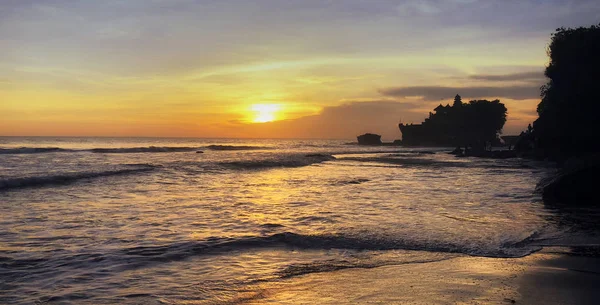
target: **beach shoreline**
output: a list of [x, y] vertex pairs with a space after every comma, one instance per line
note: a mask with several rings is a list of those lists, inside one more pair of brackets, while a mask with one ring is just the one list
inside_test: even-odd
[[499, 258], [460, 256], [439, 261], [386, 266], [367, 269], [348, 269], [331, 272], [309, 274], [284, 280], [277, 283], [265, 283], [249, 289], [247, 294], [234, 301], [235, 304], [533, 304], [600, 304], [600, 257], [574, 254], [567, 248], [551, 247], [521, 258]]
[[[559, 249], [558, 253], [551, 253], [552, 247], [539, 254], [540, 258], [536, 261], [534, 265], [528, 267], [525, 273], [518, 280], [520, 299], [520, 304], [600, 304], [600, 262], [600, 257], [597, 253], [582, 255], [578, 254], [560, 253], [563, 249]], [[538, 254], [533, 254], [534, 257]]]

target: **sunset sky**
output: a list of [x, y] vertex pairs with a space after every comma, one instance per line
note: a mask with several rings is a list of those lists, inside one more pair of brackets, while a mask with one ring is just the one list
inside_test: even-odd
[[273, 0], [269, 1], [117, 0], [87, 1], [48, 0], [1, 0], [0, 5], [0, 135], [249, 137], [296, 138], [352, 138], [363, 132], [381, 133], [387, 141], [401, 137], [397, 123], [418, 123], [439, 103], [450, 103], [457, 92], [466, 102], [471, 98], [499, 98], [510, 111], [504, 134], [516, 134], [535, 119], [540, 87], [545, 81], [543, 74], [550, 34], [559, 26], [588, 26], [600, 22], [600, 1], [484, 0], [406, 1], [377, 0], [301, 1]]

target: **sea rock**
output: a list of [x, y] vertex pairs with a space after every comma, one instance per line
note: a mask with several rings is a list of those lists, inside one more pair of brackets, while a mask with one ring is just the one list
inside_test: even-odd
[[448, 153], [460, 157], [474, 157], [483, 158], [496, 159], [500, 159], [517, 158], [517, 152], [513, 150], [492, 150], [494, 151], [486, 150], [481, 150], [477, 151], [470, 149], [465, 149], [463, 152], [463, 149], [457, 147], [457, 148]]
[[376, 134], [367, 133], [357, 137], [358, 143], [360, 145], [382, 145], [381, 136]]
[[452, 151], [448, 153], [456, 156], [463, 156], [464, 154], [463, 150], [459, 147], [458, 147], [453, 150], [454, 151]]
[[599, 205], [597, 187], [598, 189], [598, 177], [600, 173], [600, 163], [597, 159], [593, 161], [588, 160], [584, 161], [579, 159], [567, 161], [564, 165], [562, 170], [554, 177], [542, 181], [538, 186], [538, 190], [540, 190], [545, 203], [550, 204], [559, 204], [579, 206]]
[[491, 153], [489, 157], [488, 155], [488, 158], [501, 159], [515, 158], [517, 157], [517, 153], [515, 151], [511, 150], [498, 150], [497, 151], [493, 151], [489, 152]]
[[482, 158], [499, 159], [517, 158], [517, 153], [513, 150], [497, 150], [493, 151], [488, 151], [470, 152], [465, 155], [469, 156]]

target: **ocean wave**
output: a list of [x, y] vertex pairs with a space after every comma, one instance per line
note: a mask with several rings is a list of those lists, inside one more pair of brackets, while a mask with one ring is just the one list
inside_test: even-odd
[[73, 183], [84, 179], [131, 174], [150, 171], [155, 169], [156, 167], [149, 165], [129, 165], [134, 167], [132, 168], [127, 168], [103, 171], [94, 171], [70, 173], [41, 176], [26, 177], [2, 179], [0, 181], [0, 191], [2, 191], [19, 188], [36, 187], [51, 185], [57, 185]]
[[210, 145], [205, 147], [206, 149], [218, 151], [229, 151], [250, 150], [257, 150], [270, 149], [270, 147], [262, 146], [246, 146], [226, 145]]
[[466, 167], [471, 164], [464, 162], [455, 161], [457, 162], [449, 161], [445, 161], [429, 159], [413, 158], [382, 157], [344, 157], [339, 160], [361, 162], [379, 163], [399, 165], [410, 166], [432, 166], [455, 167]]
[[334, 185], [355, 185], [364, 183], [370, 181], [370, 179], [362, 178], [357, 178], [353, 179], [343, 180], [338, 180], [333, 182]]
[[[305, 235], [288, 232], [284, 232], [265, 236], [230, 238], [210, 238], [204, 241], [189, 241], [156, 246], [138, 246], [102, 253], [75, 254], [68, 252], [42, 258], [27, 258], [29, 259], [2, 257], [0, 261], [4, 268], [13, 269], [42, 267], [50, 267], [55, 264], [66, 265], [83, 265], [101, 262], [109, 264], [127, 264], [131, 262], [136, 262], [130, 268], [136, 268], [148, 264], [183, 260], [198, 256], [211, 255], [217, 255], [234, 251], [246, 251], [256, 249], [285, 248], [300, 250], [344, 250], [367, 251], [407, 250], [452, 254], [463, 254], [475, 256], [494, 257], [522, 257], [537, 251], [542, 248], [535, 245], [534, 237], [529, 236], [523, 240], [504, 243], [493, 249], [488, 249], [449, 243], [431, 243], [415, 240], [392, 240], [384, 238], [360, 237], [337, 235]], [[332, 270], [345, 266], [332, 266]], [[312, 272], [328, 271], [320, 269]], [[295, 274], [301, 271], [290, 271]]]
[[120, 148], [95, 148], [87, 150], [94, 153], [156, 153], [177, 152], [187, 152], [196, 151], [200, 148], [192, 147], [162, 147], [150, 146], [148, 147], [142, 147]]
[[334, 149], [327, 151], [327, 153], [335, 156], [340, 155], [340, 156], [347, 155], [380, 155], [380, 157], [425, 157], [431, 157], [441, 152], [445, 152], [445, 150], [408, 150], [404, 148], [392, 147], [386, 149], [382, 149], [375, 147], [370, 147], [361, 147], [358, 149]]
[[380, 267], [388, 265], [399, 265], [425, 263], [437, 262], [450, 259], [456, 257], [456, 255], [446, 254], [445, 256], [422, 259], [404, 261], [392, 260], [383, 261], [379, 260], [368, 260], [358, 259], [350, 260], [346, 259], [342, 260], [338, 260], [320, 261], [308, 263], [298, 263], [290, 265], [277, 273], [280, 278], [287, 278], [314, 273], [331, 272], [346, 269], [355, 268], [368, 269]]
[[432, 243], [415, 240], [392, 240], [384, 238], [346, 236], [337, 234], [333, 235], [306, 235], [289, 232], [283, 232], [268, 236], [239, 238], [235, 239], [214, 239], [210, 242], [201, 243], [193, 242], [162, 246], [150, 246], [136, 247], [123, 250], [123, 254], [130, 256], [152, 257], [162, 260], [177, 260], [185, 258], [190, 255], [197, 255], [230, 252], [229, 251], [263, 248], [283, 247], [308, 250], [327, 250], [334, 249], [363, 251], [408, 250], [461, 254], [489, 257], [521, 257], [537, 251], [541, 248], [533, 245], [535, 237], [529, 236], [523, 240], [503, 243], [494, 248], [475, 247], [449, 243]]
[[196, 151], [202, 148], [192, 147], [162, 147], [150, 146], [148, 147], [135, 147], [113, 148], [102, 148], [80, 149], [68, 149], [56, 147], [31, 147], [9, 148], [0, 148], [0, 154], [32, 154], [43, 153], [66, 152], [81, 152], [104, 153], [151, 153], [174, 152], [183, 152]]
[[234, 161], [222, 162], [218, 163], [219, 165], [227, 168], [253, 170], [254, 169], [264, 169], [282, 167], [290, 168], [293, 167], [301, 167], [337, 159], [331, 155], [323, 154], [309, 154], [307, 155], [303, 155], [281, 156], [277, 158], [262, 160]]
[[266, 224], [261, 224], [260, 227], [264, 229], [275, 229], [284, 228], [285, 226], [281, 224], [273, 223], [264, 223]]
[[69, 152], [74, 150], [60, 148], [56, 147], [21, 147], [19, 148], [0, 148], [0, 154], [32, 154], [41, 153], [62, 152]]
[[207, 145], [209, 146], [193, 147], [181, 147], [175, 146], [171, 147], [167, 146], [162, 147], [158, 146], [136, 147], [95, 148], [85, 149], [70, 149], [55, 147], [31, 147], [9, 148], [0, 148], [0, 154], [32, 154], [43, 153], [66, 152], [85, 152], [111, 154], [138, 153], [158, 153], [181, 152], [188, 152], [199, 151], [206, 149], [216, 151], [232, 151], [255, 150], [260, 150], [271, 149], [270, 147], [262, 146], [222, 145]]
[[397, 165], [407, 167], [461, 168], [481, 168], [489, 170], [490, 172], [497, 171], [504, 172], [501, 170], [512, 170], [535, 169], [531, 165], [518, 161], [492, 160], [485, 160], [482, 162], [466, 162], [461, 160], [457, 161], [443, 160], [428, 158], [424, 158], [420, 155], [407, 155], [393, 154], [393, 155], [370, 157], [347, 157], [341, 156], [338, 160], [345, 161], [350, 161], [364, 163], [375, 163], [393, 165]]

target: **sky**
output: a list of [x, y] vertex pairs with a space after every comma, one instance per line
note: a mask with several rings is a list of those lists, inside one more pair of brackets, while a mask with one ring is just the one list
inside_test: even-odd
[[508, 0], [240, 0], [198, 1], [190, 0], [0, 0], [0, 136], [136, 136], [282, 138], [331, 138], [350, 139], [366, 132], [381, 133], [385, 141], [401, 138], [398, 123], [420, 123], [436, 105], [451, 103], [455, 94], [463, 95], [463, 102], [472, 99], [499, 99], [508, 107], [508, 119], [503, 134], [517, 134], [535, 119], [540, 86], [546, 82], [543, 71], [548, 61], [546, 50], [552, 32], [559, 27], [588, 26], [600, 22], [600, 1]]

